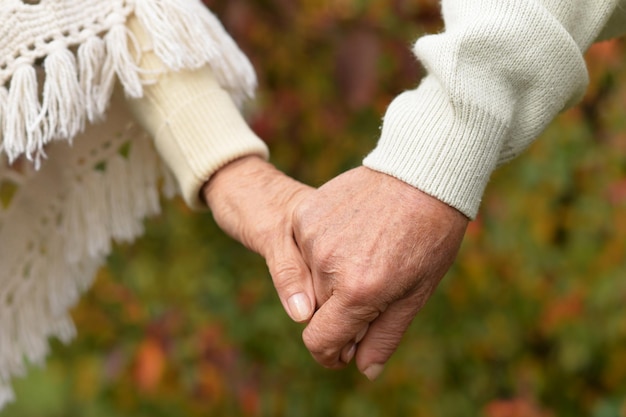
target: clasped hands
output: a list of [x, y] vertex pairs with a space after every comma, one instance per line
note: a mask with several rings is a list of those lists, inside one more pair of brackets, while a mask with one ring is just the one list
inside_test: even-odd
[[307, 324], [303, 334], [304, 343], [316, 361], [327, 368], [341, 368], [355, 358], [358, 369], [370, 379], [375, 379], [398, 346], [409, 324], [428, 299], [454, 260], [469, 220], [455, 209], [393, 177], [362, 167], [343, 173], [316, 190], [288, 177], [258, 157], [248, 156], [233, 162], [218, 171], [204, 187], [203, 193], [217, 223], [225, 232], [265, 258], [276, 289], [285, 310], [293, 320]]

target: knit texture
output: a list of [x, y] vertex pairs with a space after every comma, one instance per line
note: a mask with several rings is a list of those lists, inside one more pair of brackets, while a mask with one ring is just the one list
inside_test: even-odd
[[[163, 70], [163, 63], [152, 51], [142, 54], [140, 65], [143, 70], [142, 79], [145, 85], [143, 97], [128, 101], [138, 120], [154, 139], [157, 150], [167, 164], [173, 171], [181, 190], [182, 195], [189, 207], [197, 210], [208, 209], [205, 203], [200, 199], [202, 187], [214, 172], [231, 161], [247, 155], [257, 155], [265, 159], [269, 158], [269, 152], [265, 143], [254, 134], [242, 117], [231, 97], [217, 82], [210, 67], [206, 66], [193, 70], [182, 70], [178, 72], [168, 72]], [[128, 25], [142, 42], [146, 35], [136, 20], [131, 18]]]
[[529, 0], [525, 1], [509, 0], [442, 0], [442, 8], [445, 25], [445, 32], [420, 38], [413, 48], [428, 74], [417, 89], [402, 94], [393, 101], [386, 114], [379, 143], [373, 152], [365, 158], [364, 165], [402, 180], [456, 208], [470, 218], [476, 216], [485, 187], [493, 170], [521, 153], [545, 128], [559, 112], [572, 106], [580, 100], [588, 82], [583, 54], [598, 36], [626, 32], [625, 2], [616, 0]]
[[[127, 97], [140, 99], [159, 84], [160, 77], [177, 71], [184, 77], [199, 71], [205, 74], [202, 80], [227, 103], [224, 117], [235, 118], [236, 105], [252, 95], [256, 81], [251, 65], [213, 15], [197, 0], [43, 0], [26, 3], [19, 0], [4, 0], [0, 6], [0, 206], [0, 408], [14, 397], [9, 383], [12, 377], [24, 374], [27, 364], [41, 364], [48, 351], [48, 337], [56, 337], [67, 343], [75, 333], [68, 311], [76, 302], [81, 292], [89, 287], [96, 271], [110, 251], [112, 241], [130, 241], [142, 233], [142, 219], [159, 212], [159, 192], [171, 197], [178, 191], [176, 180], [156, 150], [149, 136], [133, 119], [127, 105]], [[208, 116], [219, 119], [220, 108], [214, 106], [187, 122], [201, 126]], [[159, 60], [159, 68], [143, 68], [142, 56], [151, 56]], [[249, 133], [250, 147], [265, 155], [266, 149]], [[229, 135], [219, 135], [219, 127], [205, 130], [212, 136], [227, 140]], [[174, 76], [173, 86], [187, 84]], [[190, 142], [200, 145], [201, 137], [192, 137]], [[129, 21], [142, 30], [140, 34], [128, 25]], [[234, 157], [226, 152], [222, 161]], [[219, 155], [211, 155], [212, 161], [221, 159]], [[143, 111], [151, 112], [148, 104]]]

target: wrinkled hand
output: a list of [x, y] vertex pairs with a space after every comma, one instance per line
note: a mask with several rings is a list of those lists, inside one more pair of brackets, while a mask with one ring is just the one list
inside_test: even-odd
[[330, 368], [340, 368], [356, 357], [357, 368], [371, 379], [376, 378], [397, 347], [402, 336], [417, 313], [421, 309], [453, 262], [465, 232], [468, 219], [455, 209], [397, 179], [360, 166], [335, 178], [316, 191], [307, 195], [295, 211], [294, 228], [296, 240], [306, 262], [310, 266], [319, 308], [304, 331], [303, 340], [318, 363]]
[[309, 270], [303, 260], [294, 240], [292, 226], [293, 212], [298, 203], [314, 190], [290, 178], [257, 156], [248, 156], [230, 163], [214, 174], [204, 188], [203, 193], [217, 223], [229, 235], [265, 258], [279, 296], [285, 309], [292, 319], [298, 322], [307, 321], [313, 313], [314, 303], [313, 288]]

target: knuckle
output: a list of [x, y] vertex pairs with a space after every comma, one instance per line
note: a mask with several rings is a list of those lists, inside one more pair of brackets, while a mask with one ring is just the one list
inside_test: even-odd
[[318, 333], [314, 331], [309, 327], [304, 329], [302, 336], [303, 341], [308, 350], [313, 354], [318, 354], [322, 355], [329, 351], [325, 346], [326, 344], [321, 338]]
[[303, 277], [303, 272], [301, 268], [296, 263], [292, 262], [284, 261], [268, 266], [273, 279], [274, 283], [277, 288], [285, 288], [295, 284]]
[[384, 288], [380, 285], [374, 285], [367, 283], [363, 283], [358, 280], [352, 280], [349, 282], [344, 282], [344, 286], [338, 295], [340, 295], [342, 304], [344, 305], [346, 309], [354, 309], [358, 308], [366, 311], [379, 312], [385, 304], [384, 295]]
[[335, 368], [340, 367], [339, 354], [339, 350], [328, 341], [323, 339], [317, 332], [312, 331], [308, 328], [303, 331], [303, 340], [305, 345], [315, 360], [323, 366], [329, 368]]
[[313, 242], [311, 250], [312, 258], [315, 262], [319, 270], [325, 273], [330, 274], [335, 272], [335, 266], [336, 262], [334, 260], [336, 252], [333, 247], [327, 244], [321, 244], [317, 242]]

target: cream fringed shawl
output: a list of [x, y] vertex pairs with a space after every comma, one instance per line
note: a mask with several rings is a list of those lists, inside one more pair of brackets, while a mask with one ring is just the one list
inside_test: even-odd
[[[252, 94], [255, 86], [255, 76], [250, 64], [211, 13], [197, 0], [3, 0], [0, 9], [0, 408], [14, 397], [9, 384], [12, 377], [23, 374], [27, 363], [42, 363], [48, 350], [47, 339], [52, 336], [68, 342], [76, 332], [67, 311], [91, 282], [96, 271], [110, 250], [111, 241], [129, 241], [142, 233], [142, 218], [158, 212], [159, 183], [165, 195], [174, 194], [176, 187], [146, 134], [134, 123], [125, 107], [123, 94], [133, 98], [142, 96], [141, 70], [136, 65], [145, 49], [125, 24], [134, 14], [151, 40], [151, 48], [170, 70], [197, 68], [209, 63], [221, 85], [237, 102]], [[114, 93], [116, 83], [124, 93]]]

